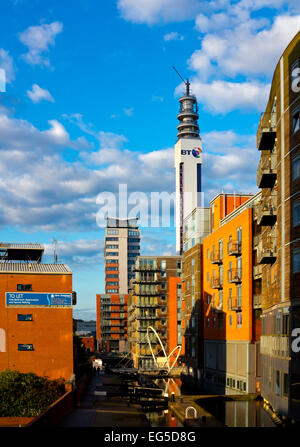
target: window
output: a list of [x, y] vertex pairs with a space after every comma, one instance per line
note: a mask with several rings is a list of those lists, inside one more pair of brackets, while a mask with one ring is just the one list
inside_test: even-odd
[[283, 314], [283, 319], [282, 324], [283, 322], [282, 334], [285, 335], [289, 335], [289, 314]]
[[20, 321], [33, 321], [33, 317], [32, 314], [18, 314], [17, 316], [17, 320]]
[[207, 272], [207, 282], [209, 282], [209, 272]]
[[222, 308], [223, 306], [223, 292], [224, 291], [220, 290], [219, 295], [219, 307]]
[[106, 237], [106, 241], [118, 241], [119, 238], [117, 237]]
[[287, 397], [288, 395], [288, 374], [286, 373], [284, 373], [283, 382], [283, 395]]
[[119, 253], [117, 252], [107, 252], [106, 255], [109, 256], [119, 256]]
[[237, 313], [237, 326], [238, 328], [242, 327], [242, 312], [238, 312], [240, 313]]
[[210, 320], [208, 316], [207, 318], [207, 328], [211, 327], [210, 326]]
[[276, 390], [276, 395], [279, 396], [280, 394], [280, 371], [276, 370], [276, 387], [275, 392]]
[[229, 315], [229, 325], [232, 326], [232, 315]]
[[20, 291], [32, 291], [32, 284], [18, 284], [17, 286], [17, 290]]
[[293, 156], [292, 165], [292, 180], [296, 180], [300, 178], [300, 154], [299, 154], [294, 157]]
[[300, 110], [298, 109], [295, 110], [291, 112], [292, 116], [291, 123], [292, 126], [291, 133], [294, 134], [300, 129]]
[[106, 245], [106, 249], [118, 249], [118, 245]]
[[128, 236], [139, 236], [139, 232], [137, 231], [133, 231], [129, 230], [128, 232]]
[[109, 264], [118, 264], [118, 260], [116, 259], [106, 259], [106, 263]]
[[293, 273], [297, 273], [300, 272], [300, 247], [293, 250]]
[[18, 350], [21, 351], [31, 351], [35, 350], [33, 348], [33, 344], [18, 344]]
[[213, 328], [216, 328], [216, 316], [214, 316], [213, 319]]
[[300, 225], [300, 200], [299, 200], [295, 202], [293, 204], [293, 227]]
[[207, 259], [209, 259], [209, 249], [207, 249]]
[[111, 235], [115, 235], [119, 234], [119, 231], [118, 230], [108, 229], [107, 232], [107, 234]]
[[118, 271], [118, 267], [107, 267], [106, 270], [109, 271]]

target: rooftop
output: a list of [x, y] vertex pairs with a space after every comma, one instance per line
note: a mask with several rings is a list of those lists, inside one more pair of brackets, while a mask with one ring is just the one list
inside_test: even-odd
[[17, 263], [9, 262], [0, 262], [0, 273], [17, 273], [30, 274], [34, 273], [41, 274], [73, 274], [69, 267], [65, 264], [53, 264], [31, 263], [29, 262], [25, 263], [15, 262]]
[[12, 243], [0, 242], [0, 259], [7, 261], [16, 260], [24, 261], [41, 262], [42, 257], [44, 252], [44, 245], [37, 243], [29, 243], [25, 244], [21, 243]]
[[123, 218], [107, 217], [107, 228], [131, 228], [138, 229], [138, 219], [137, 217], [131, 218]]

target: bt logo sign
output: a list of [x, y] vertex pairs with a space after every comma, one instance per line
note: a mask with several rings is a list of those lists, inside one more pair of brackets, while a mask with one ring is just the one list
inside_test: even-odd
[[181, 155], [188, 155], [192, 154], [195, 158], [200, 158], [200, 155], [202, 151], [201, 148], [197, 147], [193, 148], [195, 149], [189, 150], [181, 150]]

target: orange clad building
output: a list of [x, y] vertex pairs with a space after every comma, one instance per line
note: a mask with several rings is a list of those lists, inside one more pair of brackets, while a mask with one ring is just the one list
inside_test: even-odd
[[[180, 277], [169, 277], [169, 288], [168, 311], [168, 348], [170, 354], [179, 344], [181, 348], [179, 359], [180, 363], [183, 359], [185, 354], [185, 337], [184, 339], [185, 325], [184, 315], [185, 309], [185, 303], [182, 299], [182, 294], [184, 290], [184, 284]], [[172, 356], [171, 361], [175, 358]]]
[[127, 349], [127, 308], [128, 294], [96, 294], [96, 320], [97, 342], [98, 348], [107, 352], [125, 352]]
[[258, 358], [259, 352], [259, 335], [258, 330], [255, 326], [260, 317], [260, 313], [253, 309], [253, 253], [252, 242], [253, 220], [253, 208], [260, 198], [260, 194], [253, 196], [219, 194], [211, 203], [211, 219], [212, 233], [204, 239], [203, 248], [203, 326], [204, 348], [204, 383], [207, 388], [215, 392], [231, 394], [238, 393], [253, 393], [260, 390], [260, 375]]
[[72, 296], [72, 273], [68, 266], [61, 264], [46, 264], [40, 263], [44, 248], [38, 244], [0, 244], [2, 258], [0, 265], [0, 370], [10, 369], [22, 372], [31, 372], [54, 379], [63, 378], [68, 381], [73, 377], [73, 335]]

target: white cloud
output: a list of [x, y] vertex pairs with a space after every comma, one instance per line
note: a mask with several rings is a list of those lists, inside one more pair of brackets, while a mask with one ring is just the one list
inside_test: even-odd
[[[240, 83], [220, 80], [209, 83], [204, 83], [197, 79], [191, 80], [192, 89], [192, 93], [196, 95], [199, 103], [203, 104], [208, 111], [215, 113], [226, 113], [236, 109], [249, 109], [261, 111], [265, 108], [269, 93], [270, 85], [256, 81]], [[176, 94], [180, 94], [182, 90], [182, 85], [176, 88]]]
[[36, 84], [33, 84], [32, 89], [33, 90], [27, 90], [27, 96], [33, 101], [31, 102], [37, 103], [43, 100], [54, 102], [54, 100], [51, 94], [48, 90], [44, 89], [43, 89]]
[[20, 40], [24, 45], [28, 47], [28, 52], [23, 55], [24, 60], [30, 64], [33, 65], [49, 66], [50, 64], [49, 58], [45, 55], [49, 50], [49, 46], [55, 44], [55, 39], [58, 34], [62, 32], [63, 28], [62, 23], [57, 21], [49, 24], [44, 24], [37, 26], [32, 26], [27, 29], [21, 33], [19, 35]]
[[130, 108], [124, 108], [123, 110], [125, 115], [130, 116], [132, 116], [134, 111], [134, 108], [132, 107]]
[[214, 21], [214, 17], [207, 17], [201, 15], [196, 18], [196, 25], [201, 32], [209, 31], [201, 41], [201, 48], [193, 53], [189, 61], [189, 65], [191, 69], [197, 71], [200, 79], [205, 80], [208, 76], [219, 77], [223, 75], [229, 76], [244, 75], [270, 75], [274, 70], [276, 64], [281, 54], [289, 42], [300, 29], [300, 15], [294, 16], [279, 16], [275, 18], [274, 22], [271, 26], [266, 27], [266, 21], [248, 19], [242, 23], [236, 15], [233, 21], [230, 16], [222, 17], [223, 21], [229, 25], [224, 30], [224, 26], [217, 27]]
[[194, 18], [196, 13], [200, 11], [201, 5], [201, 1], [197, 0], [122, 0], [118, 0], [118, 8], [121, 14], [124, 19], [135, 23], [146, 23], [150, 25], [159, 22], [176, 22]]
[[6, 83], [10, 83], [15, 80], [15, 73], [13, 60], [8, 51], [7, 51], [2, 48], [0, 48], [0, 68], [4, 70], [5, 72], [5, 77]]
[[180, 33], [175, 32], [171, 32], [166, 34], [165, 33], [164, 38], [163, 36], [165, 42], [171, 41], [174, 40], [183, 40], [184, 38], [184, 36], [179, 34]]

